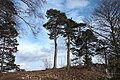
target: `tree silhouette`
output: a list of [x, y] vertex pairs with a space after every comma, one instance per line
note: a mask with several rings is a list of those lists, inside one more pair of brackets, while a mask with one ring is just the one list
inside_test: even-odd
[[71, 65], [70, 53], [70, 49], [71, 47], [70, 46], [71, 42], [74, 37], [75, 32], [77, 27], [81, 26], [80, 25], [71, 19], [67, 19], [62, 22], [65, 22], [61, 24], [65, 27], [64, 28], [62, 32], [63, 37], [65, 37], [67, 41], [66, 43], [67, 49], [67, 67], [69, 68]]
[[99, 39], [97, 43], [96, 50], [96, 55], [102, 56], [102, 58], [104, 58], [105, 63], [104, 61], [106, 67], [107, 69], [108, 63], [108, 58], [110, 54], [111, 50], [109, 49], [110, 45], [109, 46], [109, 41], [102, 39], [104, 40]]
[[[97, 24], [101, 27], [103, 27], [103, 28], [99, 30], [102, 31], [103, 33], [103, 31], [107, 33], [108, 32], [110, 37], [109, 38], [110, 42], [111, 40], [111, 46], [113, 47], [114, 51], [112, 52], [115, 52], [116, 56], [120, 56], [119, 55], [118, 49], [119, 51], [117, 40], [116, 42], [117, 39], [115, 38], [119, 37], [114, 34], [116, 34], [118, 29], [119, 29], [120, 26], [119, 25], [120, 11], [119, 13], [120, 5], [119, 7], [120, 3], [119, 5], [118, 0], [113, 0], [115, 1], [111, 0], [102, 0], [98, 6], [99, 7], [95, 8], [93, 15], [93, 16], [97, 23], [98, 22]], [[118, 41], [119, 43], [119, 40]]]
[[0, 27], [3, 29], [0, 29], [1, 32], [0, 37], [0, 48], [1, 62], [1, 72], [5, 71], [6, 70], [10, 70], [18, 68], [16, 64], [14, 63], [15, 61], [15, 57], [13, 53], [17, 52], [18, 51], [17, 48], [18, 43], [17, 42], [16, 38], [18, 35], [18, 34], [15, 28], [9, 24], [6, 24], [6, 22], [4, 26], [4, 24], [1, 26]]
[[79, 33], [76, 37], [74, 41], [74, 45], [72, 49], [73, 56], [74, 55], [76, 55], [76, 58], [72, 60], [77, 60], [82, 58], [83, 56], [83, 59], [84, 65], [88, 66], [92, 64], [92, 60], [91, 62], [92, 58], [92, 56], [96, 55], [95, 54], [94, 50], [95, 52], [95, 45], [96, 47], [95, 42], [97, 42], [97, 38], [91, 30], [87, 29], [87, 30], [79, 32]]
[[[120, 35], [118, 35], [120, 31], [120, 23], [119, 25], [120, 19], [120, 13], [119, 8], [120, 10], [120, 5], [119, 0], [101, 0], [99, 4], [98, 3], [98, 7], [95, 8], [93, 14], [93, 18], [95, 19], [95, 23], [100, 27], [98, 28], [100, 32], [102, 32], [102, 36], [103, 35], [107, 37], [109, 41], [108, 42], [110, 46], [109, 47], [110, 51], [111, 49], [110, 56], [108, 62], [109, 66], [111, 66], [111, 70], [114, 68], [115, 71], [112, 71], [113, 73], [117, 73], [117, 71], [120, 67], [120, 62], [119, 64], [120, 58], [120, 38], [119, 40]], [[107, 35], [103, 34], [104, 33], [109, 34]]]
[[[16, 15], [16, 11], [12, 2], [8, 0], [4, 1], [1, 1], [0, 4], [3, 4], [2, 5], [0, 5], [1, 6], [0, 9], [0, 13], [1, 11], [0, 16], [0, 51], [1, 59], [0, 57], [1, 68], [1, 72], [7, 70], [9, 67], [9, 70], [13, 69], [18, 68], [16, 64], [14, 63], [15, 61], [15, 57], [13, 53], [17, 51], [17, 46], [16, 48], [17, 44], [18, 46], [16, 38], [18, 35], [18, 33], [15, 28], [14, 15]], [[3, 5], [4, 5], [6, 6], [2, 6]], [[9, 4], [7, 5], [5, 4]]]
[[[15, 26], [17, 31], [23, 35], [23, 34], [25, 30], [24, 28], [26, 28], [30, 29], [34, 36], [36, 36], [40, 31], [40, 26], [36, 25], [39, 24], [41, 24], [43, 19], [43, 16], [41, 12], [41, 8], [43, 4], [44, 2], [45, 4], [45, 0], [0, 0], [0, 14], [5, 14], [4, 11], [4, 10], [8, 9], [6, 10], [9, 10], [10, 13], [14, 14], [14, 18], [13, 20], [16, 24], [18, 26]], [[29, 19], [32, 19], [30, 18], [35, 19], [40, 21], [38, 23], [34, 22], [33, 22]], [[24, 24], [26, 26], [24, 26], [20, 24]], [[3, 16], [1, 15], [0, 15], [1, 17]]]
[[48, 34], [50, 39], [53, 39], [54, 41], [55, 46], [54, 59], [54, 63], [53, 68], [56, 68], [57, 66], [57, 51], [58, 53], [57, 44], [57, 40], [58, 36], [61, 32], [61, 23], [64, 18], [66, 18], [66, 15], [65, 14], [60, 12], [60, 11], [52, 9], [51, 9], [49, 10], [48, 10], [46, 14], [48, 14], [45, 16], [49, 19], [48, 22], [43, 25], [43, 27], [44, 27], [48, 30], [49, 30], [50, 33]]

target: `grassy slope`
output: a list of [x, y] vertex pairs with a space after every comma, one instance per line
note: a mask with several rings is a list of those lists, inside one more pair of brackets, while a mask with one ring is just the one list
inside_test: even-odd
[[22, 72], [6, 73], [0, 74], [0, 80], [97, 80], [98, 77], [104, 76], [101, 72], [97, 71], [94, 69], [87, 69], [83, 67], [71, 67], [69, 70], [65, 68], [57, 69], [44, 70], [40, 71], [34, 71]]

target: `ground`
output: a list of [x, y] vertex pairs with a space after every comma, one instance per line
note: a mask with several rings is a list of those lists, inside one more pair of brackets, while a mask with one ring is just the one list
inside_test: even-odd
[[97, 78], [99, 78], [104, 76], [104, 73], [95, 69], [96, 68], [90, 68], [88, 69], [84, 67], [80, 67], [78, 66], [76, 67], [70, 67], [68, 70], [67, 68], [53, 69], [46, 70], [34, 71], [18, 72], [14, 72], [4, 73], [0, 74], [0, 80], [101, 80]]

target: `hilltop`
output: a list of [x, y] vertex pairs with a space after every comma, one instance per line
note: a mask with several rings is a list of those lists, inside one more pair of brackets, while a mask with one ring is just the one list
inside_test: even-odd
[[93, 68], [88, 69], [84, 67], [80, 67], [78, 66], [76, 67], [72, 67], [69, 69], [64, 68], [56, 69], [43, 70], [37, 71], [32, 71], [20, 72], [16, 72], [6, 73], [0, 74], [0, 80], [100, 80], [98, 79], [104, 76], [104, 73], [100, 71], [97, 71], [95, 68], [91, 69]]

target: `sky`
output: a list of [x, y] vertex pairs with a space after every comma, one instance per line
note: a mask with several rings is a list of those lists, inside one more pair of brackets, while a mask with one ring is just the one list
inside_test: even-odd
[[[16, 64], [20, 65], [20, 68], [31, 71], [32, 70], [40, 70], [45, 69], [45, 63], [48, 63], [52, 68], [53, 63], [54, 49], [54, 44], [53, 40], [49, 40], [48, 35], [47, 36], [48, 31], [47, 31], [42, 27], [42, 23], [41, 25], [41, 30], [40, 32], [36, 38], [30, 33], [29, 33], [25, 36], [21, 38], [19, 36], [18, 41], [19, 45], [18, 48], [19, 52], [15, 54], [16, 58]], [[45, 15], [46, 11], [52, 8], [52, 9], [56, 9], [62, 11], [60, 12], [65, 12], [68, 18], [72, 18], [75, 22], [76, 20], [79, 24], [79, 22], [83, 22], [83, 19], [89, 17], [91, 14], [94, 7], [96, 7], [99, 0], [46, 0], [46, 3], [42, 5], [41, 12], [42, 12], [44, 17], [46, 16]], [[66, 48], [64, 38], [60, 37], [58, 39], [58, 52], [57, 67], [61, 67], [66, 66]], [[47, 20], [45, 17], [44, 21], [45, 22], [47, 22]], [[71, 57], [72, 59], [72, 54]]]

